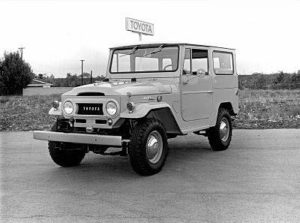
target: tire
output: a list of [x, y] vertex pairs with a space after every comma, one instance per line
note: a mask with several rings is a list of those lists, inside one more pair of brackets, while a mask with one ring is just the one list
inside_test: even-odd
[[216, 125], [208, 130], [208, 139], [210, 144], [213, 151], [221, 151], [226, 150], [229, 146], [231, 141], [232, 135], [232, 124], [231, 117], [228, 111], [228, 110], [221, 108], [218, 113], [218, 115]]
[[67, 167], [78, 166], [81, 162], [83, 159], [85, 155], [85, 151], [77, 146], [79, 145], [69, 143], [65, 143], [49, 141], [48, 146], [50, 155], [53, 161], [57, 164], [63, 167]]
[[162, 123], [155, 119], [147, 119], [145, 120], [141, 120], [135, 127], [132, 133], [129, 144], [128, 151], [129, 156], [131, 165], [134, 171], [139, 174], [143, 176], [147, 176], [155, 174], [160, 172], [166, 160], [168, 153], [168, 146], [166, 132], [164, 127]]
[[[48, 143], [48, 147], [50, 155], [52, 159], [56, 164], [61, 166], [63, 167], [67, 167], [78, 166], [81, 162], [83, 159], [85, 155], [85, 151], [81, 148], [79, 147], [83, 147], [77, 144], [65, 143], [49, 141]], [[57, 123], [56, 123], [52, 126], [51, 131], [56, 131], [57, 129]]]

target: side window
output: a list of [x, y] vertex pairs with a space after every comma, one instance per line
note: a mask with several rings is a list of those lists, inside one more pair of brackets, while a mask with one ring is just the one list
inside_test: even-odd
[[191, 49], [185, 49], [184, 65], [183, 71], [183, 75], [188, 74], [192, 73], [191, 72]]
[[162, 61], [162, 69], [167, 71], [168, 70], [173, 70], [172, 65], [172, 59], [170, 58], [163, 58]]
[[218, 52], [213, 52], [213, 60], [214, 70], [215, 74], [220, 75], [228, 75], [233, 74], [233, 56], [231, 53], [225, 52], [220, 52], [216, 51]]
[[192, 73], [193, 75], [202, 74], [200, 73], [207, 75], [208, 73], [208, 52], [207, 50], [203, 50], [193, 49], [192, 52]]

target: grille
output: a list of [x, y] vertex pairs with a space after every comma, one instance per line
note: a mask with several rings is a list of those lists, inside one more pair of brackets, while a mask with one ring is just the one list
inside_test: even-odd
[[85, 103], [81, 103], [79, 104], [78, 105], [78, 114], [87, 115], [103, 115], [103, 108], [102, 110], [103, 104], [95, 104]]

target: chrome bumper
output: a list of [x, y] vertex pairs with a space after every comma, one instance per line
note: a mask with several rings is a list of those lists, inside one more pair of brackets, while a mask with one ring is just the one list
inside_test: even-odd
[[98, 135], [87, 134], [71, 133], [56, 132], [50, 131], [34, 131], [33, 133], [33, 137], [34, 139], [51, 141], [64, 142], [76, 143], [85, 144], [104, 145], [111, 146], [122, 146], [122, 142], [128, 140], [122, 140], [121, 136]]

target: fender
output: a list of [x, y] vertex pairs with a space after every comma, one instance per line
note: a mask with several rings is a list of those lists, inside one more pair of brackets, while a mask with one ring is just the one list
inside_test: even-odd
[[126, 111], [121, 113], [120, 116], [122, 118], [126, 118], [135, 119], [142, 118], [146, 117], [148, 113], [152, 110], [163, 108], [169, 108], [173, 114], [174, 112], [170, 105], [164, 102], [160, 102], [154, 103], [156, 102], [153, 102], [149, 103], [145, 103], [137, 104], [133, 112], [130, 113], [127, 109]]
[[144, 103], [136, 105], [136, 106], [133, 112], [129, 113], [129, 111], [128, 110], [120, 114], [120, 118], [130, 119], [149, 118], [155, 118], [160, 120], [164, 125], [168, 134], [177, 135], [179, 135], [183, 134], [178, 124], [177, 115], [176, 117], [175, 112], [172, 107], [168, 104], [164, 102], [156, 102], [151, 103]]

